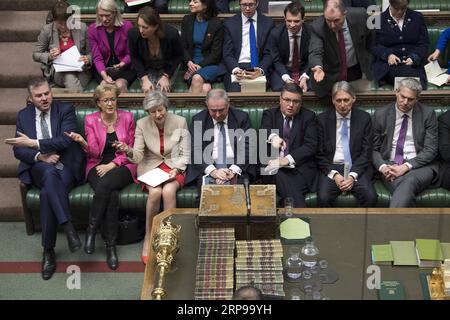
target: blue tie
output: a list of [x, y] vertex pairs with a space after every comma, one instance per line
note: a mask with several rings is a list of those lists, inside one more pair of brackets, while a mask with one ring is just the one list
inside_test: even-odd
[[350, 170], [352, 166], [352, 162], [349, 145], [348, 129], [347, 118], [342, 118], [342, 125], [341, 132], [342, 144], [344, 156], [344, 160], [349, 166], [349, 170]]
[[218, 156], [216, 164], [216, 168], [226, 168], [227, 166], [226, 162], [227, 158], [226, 151], [226, 136], [225, 131], [224, 122], [218, 122], [219, 127], [218, 142]]
[[250, 53], [251, 61], [250, 63], [252, 68], [258, 67], [259, 65], [258, 52], [257, 46], [256, 35], [252, 17], [248, 20], [250, 24], [249, 32], [250, 46]]

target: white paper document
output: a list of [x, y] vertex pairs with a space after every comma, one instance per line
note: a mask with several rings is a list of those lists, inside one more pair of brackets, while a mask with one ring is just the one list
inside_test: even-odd
[[153, 187], [155, 187], [161, 184], [169, 179], [169, 173], [166, 172], [159, 168], [155, 168], [138, 177], [137, 179], [142, 182]]
[[53, 62], [54, 67], [56, 72], [82, 71], [82, 68], [84, 64], [82, 61], [78, 61], [81, 56], [76, 46], [72, 46], [72, 47], [60, 54]]
[[442, 86], [446, 83], [449, 76], [446, 69], [441, 68], [437, 60], [436, 60], [429, 63], [424, 66], [428, 82], [438, 86]]
[[278, 166], [274, 165], [276, 166], [268, 166], [264, 167], [263, 172], [261, 172], [261, 174], [266, 175], [273, 175], [277, 174], [277, 173], [280, 168], [293, 169], [295, 168], [295, 165]]
[[145, 3], [150, 3], [153, 1], [151, 0], [125, 0], [125, 2], [126, 2], [128, 6], [133, 6]]

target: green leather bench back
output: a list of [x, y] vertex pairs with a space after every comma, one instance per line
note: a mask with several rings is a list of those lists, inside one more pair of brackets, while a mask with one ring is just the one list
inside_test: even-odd
[[[96, 7], [98, 0], [70, 0], [67, 2], [72, 5], [80, 7], [81, 11], [81, 14], [95, 14], [96, 12]], [[124, 8], [124, 1], [122, 0], [115, 0], [117, 5], [121, 12], [123, 12]]]
[[[446, 11], [450, 10], [450, 6], [449, 1], [441, 1], [437, 0], [433, 1], [419, 0], [413, 0], [409, 5], [410, 8], [414, 10], [421, 9], [439, 9], [442, 11]], [[174, 14], [178, 14], [189, 13], [189, 0], [168, 0], [168, 12]], [[97, 0], [69, 0], [69, 4], [80, 6], [82, 14], [94, 14]], [[307, 12], [323, 12], [323, 4], [322, 0], [313, 0], [309, 1], [301, 1]], [[230, 1], [230, 13], [236, 13], [240, 11], [239, 5], [239, 1]], [[120, 0], [116, 0], [117, 3], [121, 11], [123, 11], [124, 3]], [[381, 6], [382, 0], [376, 0], [377, 5]]]
[[[192, 120], [192, 117], [199, 112], [205, 108], [197, 107], [187, 107], [185, 108], [169, 108], [169, 112], [185, 117], [189, 126]], [[250, 118], [251, 123], [253, 128], [258, 129], [260, 125], [261, 121], [262, 114], [264, 109], [260, 107], [249, 107], [239, 109], [248, 113]], [[91, 109], [85, 108], [87, 109], [77, 109], [76, 112], [77, 124], [78, 132], [84, 136], [84, 117], [88, 114], [90, 114], [97, 111], [97, 109], [89, 108]], [[143, 109], [133, 109], [123, 108], [122, 110], [129, 111], [133, 113], [135, 121], [148, 115]]]
[[[249, 106], [244, 108], [238, 108], [249, 114], [250, 120], [253, 128], [257, 130], [259, 129], [261, 122], [262, 114], [265, 108], [253, 106]], [[169, 112], [185, 117], [189, 126], [192, 120], [192, 117], [199, 112], [205, 108], [198, 107], [191, 107], [187, 106], [183, 108], [169, 108]], [[76, 112], [77, 124], [78, 132], [84, 136], [84, 119], [85, 115], [92, 113], [97, 111], [97, 109], [89, 108], [91, 109], [85, 108], [87, 109], [77, 109]], [[122, 108], [122, 110], [129, 111], [133, 113], [135, 121], [139, 119], [148, 115], [143, 109], [138, 109]], [[430, 106], [430, 108], [433, 108], [437, 116], [439, 116], [445, 112], [450, 109], [450, 107], [436, 106]], [[371, 106], [359, 107], [373, 116], [375, 110], [380, 107]], [[325, 110], [325, 108], [317, 107], [310, 109], [319, 114]]]

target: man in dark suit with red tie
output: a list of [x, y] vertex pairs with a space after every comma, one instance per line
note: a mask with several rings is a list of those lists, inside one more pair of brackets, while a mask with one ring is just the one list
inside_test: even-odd
[[37, 186], [40, 190], [40, 216], [42, 228], [42, 245], [44, 249], [42, 265], [42, 277], [45, 281], [51, 278], [56, 269], [56, 258], [54, 249], [56, 241], [58, 226], [62, 227], [66, 234], [69, 248], [72, 253], [81, 247], [81, 242], [71, 222], [68, 194], [75, 185], [82, 181], [85, 162], [85, 154], [77, 143], [67, 136], [64, 132], [76, 132], [76, 119], [75, 110], [72, 104], [53, 101], [51, 90], [46, 79], [42, 78], [31, 79], [28, 86], [29, 102], [27, 106], [18, 113], [16, 130], [17, 134], [15, 138], [6, 139], [5, 142], [13, 146], [15, 157], [20, 160], [18, 171], [18, 177], [24, 184]]
[[293, 83], [286, 83], [283, 88], [280, 95], [280, 107], [264, 110], [261, 123], [261, 129], [266, 130], [265, 135], [264, 132], [260, 133], [260, 138], [264, 137], [275, 154], [268, 152], [265, 153], [271, 158], [268, 162], [262, 159], [260, 149], [260, 163], [268, 166], [260, 171], [266, 183], [273, 183], [270, 174], [274, 174], [273, 177], [275, 181], [277, 192], [282, 200], [288, 197], [293, 199], [294, 207], [306, 207], [305, 199], [304, 195], [308, 192], [315, 191], [317, 169], [315, 158], [317, 147], [317, 128], [315, 118], [315, 113], [302, 107], [302, 91], [300, 87]]
[[330, 207], [341, 192], [349, 192], [354, 195], [360, 207], [375, 207], [377, 195], [372, 182], [372, 128], [370, 115], [366, 112], [352, 107], [357, 98], [353, 89], [347, 81], [336, 82], [332, 89], [332, 99], [335, 108], [322, 113], [317, 117], [318, 129], [318, 152], [317, 157], [321, 174], [319, 178], [318, 193], [318, 203], [320, 207]]
[[335, 82], [340, 81], [349, 81], [356, 91], [361, 91], [368, 90], [369, 84], [368, 80], [372, 80], [372, 56], [369, 51], [374, 42], [374, 34], [373, 30], [369, 30], [366, 25], [368, 17], [365, 8], [345, 8], [341, 0], [327, 0], [324, 4], [324, 14], [316, 19], [311, 25], [311, 40], [309, 50], [309, 65], [314, 74], [311, 78], [312, 82], [312, 87], [318, 97], [322, 99], [325, 104], [332, 105], [331, 100], [330, 91]]
[[270, 84], [272, 91], [280, 91], [285, 83], [293, 82], [300, 86], [304, 92], [308, 90], [307, 82], [309, 78], [307, 74], [308, 50], [310, 38], [310, 33], [307, 25], [303, 23], [305, 13], [305, 9], [300, 2], [292, 2], [285, 7], [284, 14], [285, 23], [277, 26], [271, 31], [269, 38], [269, 44], [267, 50], [269, 50], [273, 61], [273, 69], [270, 73]]

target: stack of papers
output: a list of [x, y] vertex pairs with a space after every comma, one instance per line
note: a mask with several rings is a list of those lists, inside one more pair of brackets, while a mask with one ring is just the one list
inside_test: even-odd
[[72, 47], [62, 53], [53, 61], [53, 65], [55, 69], [55, 72], [71, 72], [76, 71], [81, 72], [84, 64], [82, 61], [78, 61], [81, 56], [76, 46], [72, 46]]
[[441, 68], [437, 60], [436, 60], [432, 62], [431, 62], [424, 66], [428, 82], [438, 86], [442, 86], [446, 83], [449, 76], [447, 73], [447, 69], [445, 69]]

